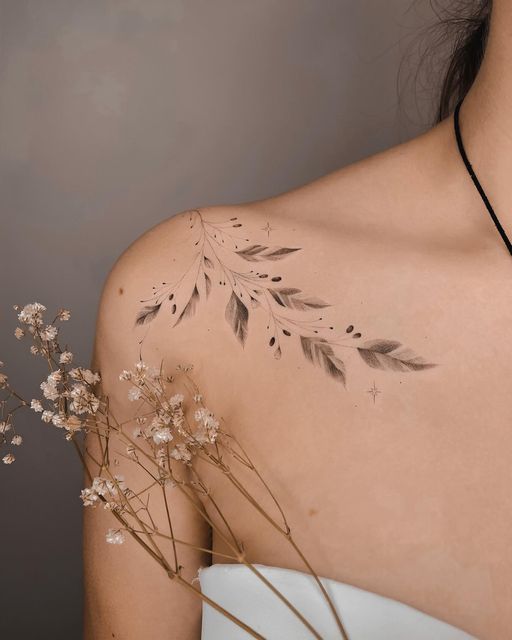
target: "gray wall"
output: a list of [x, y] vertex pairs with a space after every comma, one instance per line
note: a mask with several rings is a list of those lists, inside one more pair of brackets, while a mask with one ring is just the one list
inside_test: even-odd
[[[145, 229], [186, 207], [239, 202], [273, 195], [415, 135], [427, 125], [427, 117], [416, 109], [413, 81], [416, 59], [408, 51], [421, 25], [432, 19], [426, 1], [392, 0], [25, 0], [0, 0], [0, 201], [1, 235], [0, 359], [6, 362], [18, 387], [30, 396], [44, 370], [11, 336], [16, 322], [11, 304], [39, 300], [52, 309], [62, 305], [73, 309], [74, 321], [66, 327], [68, 339], [83, 362], [89, 361], [97, 303], [103, 280], [117, 255]], [[81, 471], [72, 449], [63, 440], [60, 432], [26, 415], [21, 426], [26, 441], [12, 467], [0, 466], [0, 638], [79, 638], [81, 634]], [[397, 72], [405, 59], [401, 82], [402, 104], [397, 99]]]

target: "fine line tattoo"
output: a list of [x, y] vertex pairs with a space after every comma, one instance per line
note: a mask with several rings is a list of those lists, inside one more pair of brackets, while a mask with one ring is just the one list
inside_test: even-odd
[[[275, 264], [302, 251], [301, 247], [274, 246], [252, 242], [249, 238], [238, 235], [243, 226], [238, 216], [215, 222], [207, 220], [199, 209], [188, 211], [189, 228], [196, 237], [194, 241], [195, 252], [190, 265], [176, 281], [154, 286], [152, 297], [141, 301], [144, 305], [137, 314], [136, 325], [141, 326], [150, 324], [166, 306], [175, 326], [196, 314], [200, 302], [209, 299], [214, 284], [230, 288], [230, 295], [223, 315], [242, 348], [246, 343], [251, 312], [257, 309], [263, 310], [267, 317], [268, 346], [276, 359], [281, 358], [286, 341], [293, 336], [297, 338], [304, 357], [334, 380], [346, 385], [346, 365], [339, 352], [345, 349], [353, 349], [370, 368], [399, 372], [417, 372], [437, 366], [417, 355], [399, 341], [386, 339], [363, 340], [361, 332], [355, 331], [352, 323], [336, 338], [334, 326], [328, 325], [317, 312], [332, 305], [320, 298], [304, 293], [300, 288], [282, 285], [282, 276], [272, 273]], [[269, 237], [272, 228], [268, 223], [263, 229]]]

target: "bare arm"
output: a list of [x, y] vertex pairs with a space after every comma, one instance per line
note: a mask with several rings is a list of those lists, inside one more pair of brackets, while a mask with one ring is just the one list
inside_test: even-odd
[[[119, 524], [111, 513], [100, 506], [86, 507], [84, 515], [85, 627], [85, 640], [140, 640], [144, 638], [155, 640], [197, 640], [200, 636], [201, 602], [199, 598], [169, 578], [165, 570], [129, 535], [122, 545], [106, 544], [105, 533], [110, 528], [117, 528]], [[98, 317], [93, 366], [102, 374], [102, 390], [109, 398], [112, 411], [118, 421], [128, 420], [134, 414], [134, 405], [127, 398], [128, 386], [119, 380], [119, 372], [132, 368], [139, 358], [139, 335], [134, 330], [134, 320], [140, 295], [139, 290], [146, 286], [147, 273], [156, 254], [153, 241], [150, 237], [138, 242], [123, 255], [110, 274], [103, 293]], [[168, 491], [170, 512], [175, 537], [193, 542], [197, 547], [209, 548], [209, 531], [202, 518], [187, 499], [177, 491]], [[184, 575], [190, 582], [200, 566], [209, 564], [209, 555], [181, 545], [179, 552], [179, 563], [184, 566]], [[157, 485], [150, 490], [151, 514], [159, 531], [169, 533], [168, 515], [161, 487]], [[118, 455], [119, 464], [115, 468], [115, 473], [124, 476], [127, 486], [141, 487], [148, 484], [148, 476], [132, 462]], [[158, 545], [174, 570], [174, 557], [171, 541], [159, 538]], [[157, 346], [149, 346], [143, 357], [158, 364], [163, 357]], [[89, 435], [87, 446], [96, 459], [101, 454], [95, 436]], [[111, 442], [111, 451], [125, 451], [126, 447], [118, 442]], [[158, 339], [150, 343], [158, 346]], [[91, 484], [86, 477], [85, 486]]]

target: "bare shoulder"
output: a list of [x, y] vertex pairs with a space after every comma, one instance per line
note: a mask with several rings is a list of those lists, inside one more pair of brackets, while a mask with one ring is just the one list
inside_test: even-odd
[[[232, 236], [236, 251], [244, 244], [252, 242], [256, 237], [272, 239], [272, 223], [276, 232], [278, 223], [293, 231], [335, 227], [341, 230], [356, 230], [365, 224], [369, 229], [373, 225], [390, 226], [390, 215], [403, 216], [405, 224], [416, 211], [420, 213], [428, 193], [434, 200], [433, 185], [437, 185], [440, 192], [452, 178], [445, 169], [456, 158], [449, 130], [449, 123], [445, 121], [427, 132], [413, 139], [362, 159], [295, 188], [261, 200], [225, 205], [193, 207], [171, 216], [147, 231], [132, 243], [117, 260], [106, 283], [105, 293], [112, 295], [116, 291], [121, 295], [127, 288], [143, 285], [147, 276], [152, 280], [164, 264], [168, 269], [188, 252], [195, 230], [204, 229], [209, 239], [220, 247], [228, 245], [228, 235]], [[340, 242], [353, 240], [352, 235], [339, 233]], [[249, 239], [250, 226], [255, 237]], [[419, 216], [411, 222], [420, 223]]]
[[[430, 241], [434, 244], [446, 234], [446, 215], [450, 175], [444, 169], [453, 159], [447, 124], [443, 124], [417, 138], [342, 168], [307, 184], [266, 199], [232, 205], [202, 206], [180, 212], [147, 231], [119, 257], [106, 281], [100, 307], [97, 340], [105, 336], [114, 351], [129, 336], [134, 345], [163, 358], [171, 348], [176, 358], [186, 354], [193, 355], [205, 347], [223, 354], [223, 345], [233, 339], [245, 345], [248, 314], [268, 296], [278, 296], [277, 289], [287, 281], [301, 282], [305, 289], [336, 293], [340, 277], [349, 282], [355, 269], [362, 283], [377, 268], [394, 267], [393, 260], [404, 251], [428, 252]], [[443, 194], [444, 201], [436, 195], [435, 183]]]

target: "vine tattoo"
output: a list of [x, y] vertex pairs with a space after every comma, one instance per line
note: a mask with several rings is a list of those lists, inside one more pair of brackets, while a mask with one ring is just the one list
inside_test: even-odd
[[248, 238], [237, 235], [243, 226], [238, 217], [216, 222], [207, 221], [199, 209], [188, 211], [190, 229], [197, 237], [194, 242], [195, 254], [189, 268], [172, 284], [164, 282], [159, 286], [154, 286], [152, 297], [141, 301], [143, 306], [137, 314], [136, 325], [142, 326], [151, 323], [164, 308], [168, 308], [176, 326], [196, 313], [200, 302], [209, 298], [214, 282], [231, 289], [224, 315], [236, 338], [243, 347], [247, 339], [250, 313], [257, 309], [264, 310], [267, 316], [268, 345], [276, 359], [281, 358], [285, 341], [295, 336], [306, 359], [336, 381], [346, 385], [346, 365], [340, 355], [344, 348], [353, 349], [369, 368], [399, 372], [421, 371], [437, 365], [426, 361], [396, 340], [382, 339], [364, 340], [362, 334], [351, 324], [337, 336], [333, 326], [328, 326], [322, 316], [317, 317], [319, 310], [332, 306], [320, 298], [306, 294], [299, 288], [283, 285], [281, 276], [272, 274], [274, 264], [297, 253], [302, 248], [253, 243]]

